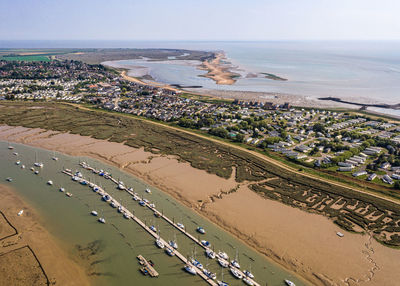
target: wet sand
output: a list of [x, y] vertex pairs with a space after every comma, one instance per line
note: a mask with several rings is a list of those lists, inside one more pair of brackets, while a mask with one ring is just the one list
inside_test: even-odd
[[[329, 219], [320, 215], [308, 213], [277, 202], [266, 199], [248, 189], [248, 182], [238, 183], [232, 178], [227, 180], [191, 167], [188, 163], [180, 162], [175, 157], [157, 155], [117, 143], [99, 140], [83, 136], [19, 127], [0, 126], [0, 139], [57, 151], [76, 156], [88, 156], [118, 167], [136, 176], [166, 192], [242, 240], [247, 244], [316, 285], [397, 285], [400, 278], [400, 250], [389, 248], [378, 243], [367, 234], [361, 235], [346, 232], [340, 229]], [[337, 230], [342, 232], [346, 235], [342, 238], [336, 235]]]
[[[67, 254], [49, 232], [45, 228], [42, 223], [40, 217], [31, 206], [24, 202], [10, 186], [4, 185], [0, 185], [0, 210], [6, 218], [0, 219], [0, 285], [52, 285], [68, 285], [73, 286], [90, 285], [89, 279], [85, 274], [83, 269], [75, 262]], [[20, 210], [24, 210], [21, 216], [17, 215]]]

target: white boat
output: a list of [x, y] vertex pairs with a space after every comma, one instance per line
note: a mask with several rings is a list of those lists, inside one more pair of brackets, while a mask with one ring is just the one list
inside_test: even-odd
[[185, 226], [181, 223], [177, 223], [177, 226], [182, 229], [185, 229]]
[[58, 161], [58, 157], [55, 156], [55, 151], [53, 154], [52, 160], [57, 161]]
[[184, 268], [186, 272], [187, 272], [193, 275], [196, 275], [197, 273], [194, 267], [188, 264], [184, 267]]
[[76, 176], [72, 176], [72, 180], [74, 181], [78, 181], [80, 179]]
[[105, 219], [101, 217], [101, 218], [98, 219], [99, 222], [105, 224], [106, 223]]
[[16, 165], [20, 165], [21, 163], [22, 162], [18, 160], [17, 162], [16, 160]]
[[243, 280], [243, 282], [247, 285], [253, 286], [254, 284], [254, 282], [248, 277], [244, 277]]
[[229, 258], [227, 254], [225, 252], [219, 251], [218, 253], [218, 257], [219, 257], [225, 260], [228, 260]]
[[222, 267], [227, 268], [229, 266], [229, 262], [221, 258], [220, 259], [219, 257], [218, 262]]
[[53, 181], [52, 180], [48, 180], [50, 181], [47, 181], [48, 186], [49, 185], [53, 185]]
[[149, 204], [150, 209], [151, 208], [155, 208], [155, 204], [154, 203], [150, 203], [152, 204]]
[[98, 215], [97, 211], [93, 210], [92, 212], [91, 210], [91, 215], [95, 216], [99, 216]]
[[294, 283], [291, 281], [286, 279], [286, 280], [283, 281], [287, 284], [285, 285], [292, 286], [296, 286], [295, 283]]
[[238, 261], [238, 250], [236, 250], [236, 254], [235, 259], [231, 261], [231, 265], [232, 265], [237, 268], [240, 269], [240, 265]]
[[202, 233], [200, 234], [205, 234], [206, 232], [204, 228], [199, 226], [198, 228], [197, 226], [197, 232]]
[[20, 216], [22, 215], [24, 211], [22, 210], [20, 210], [17, 215]]
[[210, 242], [209, 242], [205, 240], [201, 240], [201, 244], [206, 247], [210, 247], [211, 246]]
[[19, 154], [17, 152], [13, 152], [13, 155], [18, 156]]
[[44, 164], [41, 162], [36, 162], [35, 161], [34, 166], [38, 167], [43, 168]]
[[62, 186], [59, 190], [61, 192], [65, 192], [65, 190]]
[[203, 269], [203, 273], [209, 278], [213, 280], [217, 279], [216, 278], [216, 274], [211, 272], [212, 271], [206, 270], [208, 269]]
[[237, 260], [232, 260], [231, 263], [231, 265], [239, 269], [240, 269], [240, 265]]
[[148, 187], [147, 189], [146, 187], [145, 192], [151, 194], [151, 191]]
[[25, 169], [25, 165], [21, 165], [21, 168], [24, 169]]
[[157, 239], [156, 242], [155, 242], [158, 248], [163, 249], [165, 246], [163, 242], [159, 239]]
[[5, 179], [9, 182], [12, 182], [12, 178], [10, 177], [9, 177]]
[[66, 196], [71, 197], [73, 196], [72, 193], [66, 192]]
[[207, 257], [212, 258], [210, 259], [215, 259], [216, 255], [215, 252], [210, 249], [206, 249], [206, 253]]
[[123, 218], [129, 219], [132, 217], [126, 212], [124, 212], [123, 216], [125, 217]]
[[13, 146], [9, 145], [8, 148], [9, 150], [13, 150], [15, 148]]
[[38, 175], [40, 173], [38, 172], [40, 171], [36, 170], [35, 169], [34, 174]]
[[30, 169], [31, 171], [35, 171], [35, 170], [32, 166]]
[[124, 185], [123, 184], [119, 184], [117, 188], [120, 190], [125, 190], [126, 189]]
[[113, 201], [109, 204], [114, 208], [118, 207], [117, 206], [117, 204]]
[[243, 277], [243, 276], [238, 270], [234, 268], [230, 268], [230, 271], [233, 276], [238, 279], [242, 279]]
[[122, 213], [123, 209], [121, 205], [118, 207], [118, 212], [121, 213]]
[[254, 276], [250, 271], [246, 270], [243, 272], [247, 277], [248, 277], [252, 279], [254, 278]]

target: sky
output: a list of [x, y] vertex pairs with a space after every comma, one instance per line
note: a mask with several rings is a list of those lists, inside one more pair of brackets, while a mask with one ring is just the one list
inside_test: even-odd
[[135, 0], [0, 0], [0, 40], [155, 40], [197, 40], [224, 41], [228, 40], [241, 41], [289, 40], [400, 40], [400, 0], [394, 0], [143, 0], [139, 1]]

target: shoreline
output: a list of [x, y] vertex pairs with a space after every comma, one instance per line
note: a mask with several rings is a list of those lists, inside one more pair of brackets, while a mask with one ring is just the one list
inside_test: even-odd
[[[62, 242], [58, 241], [44, 226], [39, 214], [21, 195], [10, 186], [4, 184], [0, 184], [0, 209], [11, 226], [15, 227], [16, 234], [1, 238], [1, 244], [0, 251], [4, 257], [9, 256], [7, 259], [7, 267], [11, 267], [12, 271], [3, 268], [4, 274], [3, 278], [8, 280], [3, 282], [0, 276], [0, 285], [5, 282], [9, 285], [27, 285], [33, 277], [37, 277], [38, 274], [37, 267], [42, 269], [44, 278], [39, 279], [46, 285], [91, 285], [89, 279], [82, 267], [72, 260], [62, 247]], [[21, 209], [25, 211], [20, 217], [17, 214]], [[4, 229], [5, 225], [0, 227]], [[47, 282], [42, 280], [47, 279]]]
[[208, 72], [204, 75], [201, 76], [211, 79], [216, 82], [217, 85], [233, 85], [236, 81], [236, 77], [240, 75], [231, 71], [232, 66], [229, 64], [224, 64], [223, 61], [227, 59], [223, 52], [215, 53], [215, 57], [211, 60], [206, 60], [202, 62], [202, 64], [197, 67], [200, 70], [205, 70]]
[[[120, 144], [77, 135], [19, 127], [1, 126], [0, 131], [0, 138], [10, 141], [56, 151], [75, 156], [87, 156], [117, 167], [128, 173], [138, 177], [165, 192], [230, 233], [255, 250], [316, 285], [349, 285], [342, 281], [350, 277], [364, 277], [371, 269], [371, 264], [365, 257], [365, 252], [384, 269], [400, 266], [392, 262], [400, 260], [400, 252], [381, 245], [367, 235], [345, 233], [345, 239], [339, 239], [335, 233], [341, 229], [326, 217], [305, 212], [262, 197], [248, 188], [249, 182], [238, 184], [231, 178], [227, 180], [191, 167], [188, 163], [178, 162], [174, 157], [157, 155]], [[373, 275], [381, 284], [390, 285], [390, 279], [398, 279], [394, 273], [374, 271]], [[341, 261], [346, 256], [351, 256], [345, 262]], [[326, 257], [333, 257], [327, 262]], [[339, 265], [339, 260], [346, 268]], [[249, 214], [248, 209], [254, 211]], [[181, 174], [185, 174], [183, 179]]]

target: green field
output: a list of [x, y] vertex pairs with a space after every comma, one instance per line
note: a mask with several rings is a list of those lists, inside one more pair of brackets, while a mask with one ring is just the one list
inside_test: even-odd
[[[400, 246], [400, 204], [337, 185], [305, 176], [301, 173], [295, 173], [242, 150], [170, 128], [128, 115], [100, 110], [85, 110], [77, 106], [53, 103], [15, 102], [0, 102], [1, 111], [0, 116], [0, 124], [33, 128], [39, 128], [88, 136], [95, 138], [117, 142], [136, 148], [144, 147], [147, 151], [177, 156], [183, 161], [189, 162], [192, 167], [226, 178], [234, 174], [237, 182], [249, 182], [252, 190], [263, 196], [303, 210], [324, 215], [332, 219], [339, 226], [349, 231], [373, 233], [376, 239], [387, 245], [394, 246]], [[400, 197], [400, 191], [381, 188], [380, 192], [395, 199]]]
[[18, 55], [14, 55], [16, 56], [4, 56], [0, 57], [0, 60], [13, 61], [25, 61], [29, 62], [36, 61], [40, 61], [47, 62], [51, 61], [49, 57], [45, 55], [22, 55], [24, 56]]

